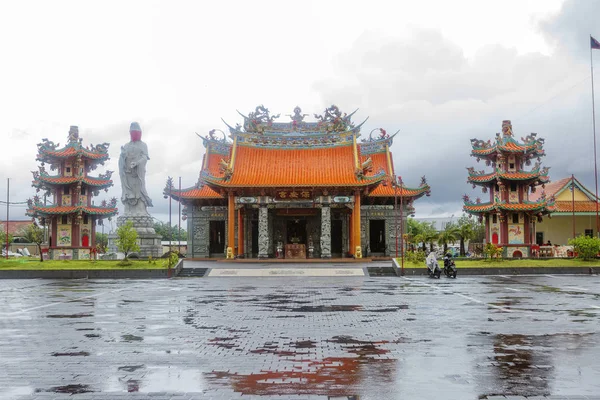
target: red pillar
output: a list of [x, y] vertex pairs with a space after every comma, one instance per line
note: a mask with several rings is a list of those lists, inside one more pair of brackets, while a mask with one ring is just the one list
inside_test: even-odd
[[360, 195], [360, 191], [357, 190], [355, 193], [354, 214], [355, 218], [354, 219], [353, 229], [354, 233], [354, 248], [361, 246], [361, 223], [360, 208], [361, 202]]
[[244, 233], [243, 214], [243, 210], [241, 207], [238, 211], [238, 253], [237, 251], [238, 256], [243, 256], [244, 252]]
[[348, 228], [349, 238], [349, 253], [352, 257], [353, 256], [355, 252], [354, 241], [353, 227], [354, 217], [354, 208], [353, 208], [349, 218], [348, 220], [349, 224]]
[[[235, 207], [234, 196], [233, 192], [229, 192], [228, 197], [228, 222], [227, 255], [228, 258], [232, 258], [235, 250]], [[231, 253], [228, 251], [231, 250]]]

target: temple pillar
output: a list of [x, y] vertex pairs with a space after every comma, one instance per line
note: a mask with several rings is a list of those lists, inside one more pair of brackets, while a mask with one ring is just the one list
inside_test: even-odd
[[324, 205], [321, 209], [321, 234], [320, 236], [321, 258], [331, 258], [331, 213], [329, 205]]
[[354, 230], [353, 232], [354, 220], [355, 217], [354, 212], [354, 207], [348, 219], [349, 240], [349, 252], [348, 250], [349, 255], [353, 256], [355, 252], [354, 241]]
[[266, 206], [262, 206], [259, 208], [258, 235], [258, 258], [268, 258], [268, 248], [269, 244], [268, 229], [268, 209]]
[[90, 247], [94, 248], [97, 247], [96, 238], [96, 231], [97, 221], [95, 216], [89, 216], [89, 217], [91, 221], [91, 225], [92, 229], [91, 230], [90, 243]]
[[355, 258], [362, 258], [361, 234], [361, 219], [360, 210], [361, 204], [360, 191], [357, 190], [355, 193], [354, 210], [353, 232], [354, 240], [354, 248], [359, 247], [361, 248], [360, 254], [355, 254]]
[[235, 246], [235, 205], [234, 196], [233, 192], [228, 192], [228, 203], [227, 234], [227, 245], [226, 258], [233, 258]]
[[243, 257], [244, 253], [244, 229], [243, 210], [241, 207], [238, 211], [238, 250], [237, 255]]

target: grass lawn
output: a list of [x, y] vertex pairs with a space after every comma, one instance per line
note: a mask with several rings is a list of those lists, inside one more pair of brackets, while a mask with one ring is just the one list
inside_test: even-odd
[[119, 261], [106, 261], [102, 260], [98, 261], [80, 260], [51, 260], [40, 262], [39, 258], [28, 258], [22, 257], [18, 258], [0, 259], [0, 270], [104, 270], [113, 269], [118, 270], [141, 269], [167, 269], [163, 265], [163, 259], [156, 260], [156, 262], [149, 263], [146, 261], [130, 261], [132, 265], [124, 266], [119, 265]]
[[[520, 268], [543, 267], [600, 267], [600, 260], [584, 261], [576, 259], [559, 259], [552, 258], [548, 259], [505, 259], [501, 261], [495, 261], [491, 262], [480, 259], [455, 259], [455, 261], [457, 268]], [[408, 268], [416, 268], [421, 267], [425, 268], [425, 263], [414, 264], [405, 260], [404, 266]], [[441, 267], [443, 267], [443, 261], [439, 260], [438, 261]], [[400, 263], [400, 259], [396, 260]]]

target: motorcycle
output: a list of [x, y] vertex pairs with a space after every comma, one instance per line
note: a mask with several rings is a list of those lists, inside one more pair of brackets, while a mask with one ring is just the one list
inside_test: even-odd
[[439, 279], [441, 274], [441, 270], [436, 258], [435, 252], [431, 252], [427, 257], [426, 259], [426, 263], [428, 274], [430, 278], [435, 278]]
[[444, 267], [443, 271], [446, 276], [447, 277], [452, 278], [456, 278], [457, 274], [457, 269], [455, 263], [450, 254], [446, 254], [443, 259], [444, 263]]

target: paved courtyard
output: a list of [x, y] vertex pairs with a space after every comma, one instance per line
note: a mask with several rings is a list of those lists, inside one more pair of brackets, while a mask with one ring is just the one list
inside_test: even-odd
[[537, 398], [600, 398], [600, 276], [528, 276], [462, 277], [457, 279], [338, 277], [211, 278], [159, 280], [0, 280], [0, 399], [226, 399], [249, 398], [306, 399], [462, 399]]

